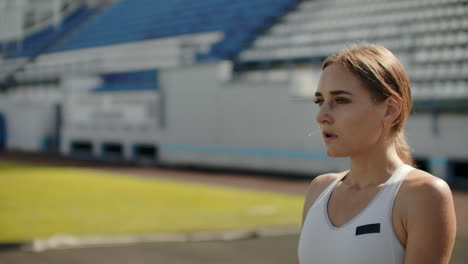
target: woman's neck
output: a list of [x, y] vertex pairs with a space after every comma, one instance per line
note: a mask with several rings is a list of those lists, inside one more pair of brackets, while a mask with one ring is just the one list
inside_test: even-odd
[[366, 152], [365, 154], [350, 156], [350, 170], [346, 178], [346, 183], [361, 188], [373, 185], [377, 185], [385, 183], [389, 177], [393, 174], [395, 170], [404, 164], [404, 163], [397, 154], [395, 144], [386, 145], [384, 144]]

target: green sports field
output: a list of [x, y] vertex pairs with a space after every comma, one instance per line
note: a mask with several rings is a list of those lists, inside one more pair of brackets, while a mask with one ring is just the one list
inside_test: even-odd
[[31, 166], [18, 163], [0, 162], [0, 242], [18, 242], [47, 237], [56, 234], [66, 234], [79, 236], [96, 235], [141, 234], [164, 232], [185, 232], [209, 230], [227, 230], [262, 227], [283, 226], [299, 226], [300, 221], [303, 197], [256, 191], [249, 191], [233, 188], [144, 178], [110, 173], [97, 170], [62, 167]]

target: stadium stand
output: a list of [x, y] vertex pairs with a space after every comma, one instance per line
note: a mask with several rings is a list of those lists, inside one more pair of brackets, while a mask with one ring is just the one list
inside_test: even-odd
[[[451, 131], [465, 131], [466, 116], [458, 112], [468, 112], [468, 5], [466, 0], [237, 0], [181, 0], [165, 1], [143, 0], [119, 0], [108, 6], [88, 6], [84, 0], [70, 0], [74, 8], [64, 15], [59, 26], [43, 24], [28, 33], [24, 39], [1, 44], [0, 73], [0, 94], [6, 117], [14, 115], [19, 122], [8, 125], [18, 131], [29, 131], [22, 124], [36, 124], [37, 129], [29, 134], [13, 133], [9, 145], [16, 149], [37, 150], [37, 143], [61, 137], [61, 153], [75, 153], [79, 155], [128, 159], [139, 158], [154, 160], [243, 166], [261, 168], [272, 166], [308, 170], [311, 160], [328, 167], [315, 151], [318, 141], [302, 140], [303, 128], [309, 128], [310, 102], [320, 70], [320, 62], [327, 56], [350, 43], [365, 41], [384, 45], [396, 54], [410, 74], [416, 109], [422, 113], [416, 117], [418, 132], [424, 130], [428, 134], [415, 136], [419, 162], [426, 162], [428, 168], [446, 170], [452, 157], [466, 157], [462, 144], [453, 144], [454, 134], [461, 143], [465, 137]], [[63, 131], [39, 128], [41, 124], [59, 123], [55, 117], [63, 114]], [[63, 107], [63, 112], [51, 107], [54, 103]], [[270, 159], [272, 154], [286, 158], [279, 160]], [[303, 158], [290, 161], [295, 154]], [[427, 146], [431, 140], [434, 151]]]
[[19, 48], [16, 41], [5, 43], [5, 57], [8, 58], [29, 57], [33, 58], [42, 53], [47, 51], [54, 45], [55, 45], [73, 30], [77, 30], [77, 27], [97, 11], [96, 9], [87, 7], [85, 4], [77, 8], [66, 17], [65, 17], [60, 25], [50, 25], [40, 31], [32, 33], [23, 39]]
[[[449, 1], [445, 0], [429, 1], [376, 1], [355, 0], [351, 1], [303, 1], [294, 12], [289, 13], [280, 23], [276, 25], [265, 35], [257, 39], [252, 48], [242, 53], [242, 61], [281, 59], [291, 59], [302, 57], [324, 56], [331, 53], [348, 42], [363, 40], [380, 43], [395, 51], [404, 50], [414, 47], [419, 46], [421, 40], [429, 36], [434, 37], [434, 33], [458, 33], [463, 34], [468, 22], [466, 16], [468, 8], [462, 1]], [[452, 38], [442, 39], [443, 43], [450, 46], [463, 44], [463, 37], [459, 41]], [[424, 43], [435, 48], [439, 43], [428, 40]]]
[[[214, 60], [233, 59], [239, 68], [252, 69], [252, 65], [263, 66], [277, 62], [288, 63], [296, 61], [319, 62], [326, 56], [350, 42], [363, 40], [382, 44], [395, 52], [409, 70], [416, 97], [426, 98], [434, 83], [445, 88], [446, 92], [435, 94], [441, 98], [458, 98], [467, 94], [468, 50], [466, 44], [468, 40], [468, 6], [464, 0], [450, 0], [370, 1], [366, 0], [338, 1], [308, 0], [301, 1], [293, 0], [226, 1], [222, 0], [193, 1], [185, 0], [172, 1], [122, 0], [93, 17], [99, 8], [90, 8], [85, 5], [79, 6], [67, 15], [59, 27], [49, 26], [28, 36], [23, 40], [21, 48], [15, 47], [15, 42], [2, 44], [6, 58], [19, 58], [15, 63], [2, 63], [2, 76], [24, 64], [24, 57], [33, 58], [40, 54], [47, 53], [49, 59], [27, 64], [15, 77], [21, 80], [48, 78], [67, 72], [85, 71], [100, 72], [127, 71], [127, 69], [111, 68], [130, 58], [122, 57], [122, 50], [116, 48], [114, 53], [110, 47], [150, 40], [154, 41], [154, 49], [133, 49], [132, 58], [149, 58], [152, 52], [155, 59], [150, 62], [157, 67]], [[210, 32], [220, 32], [225, 36], [221, 38], [207, 35], [203, 47], [189, 47], [190, 43], [182, 41], [177, 37]], [[83, 49], [95, 49], [97, 53], [89, 52], [89, 57], [77, 56], [71, 61], [57, 61], [51, 58], [54, 53], [68, 52]], [[109, 47], [103, 57], [97, 58], [99, 47]], [[138, 50], [143, 53], [137, 56]]]
[[200, 1], [180, 0], [176, 1], [124, 0], [117, 3], [87, 25], [77, 33], [52, 50], [53, 52], [79, 49], [125, 43], [150, 39], [164, 38], [183, 35], [206, 32], [223, 31], [225, 37], [220, 43], [216, 44], [208, 54], [200, 54], [199, 61], [228, 58], [236, 54], [250, 41], [255, 37], [257, 32], [268, 28], [274, 20], [296, 4], [297, 0], [266, 0], [250, 1], [246, 0], [236, 1], [212, 0]]
[[413, 84], [413, 93], [416, 100], [421, 101], [436, 99], [457, 99], [460, 103], [455, 105], [466, 109], [468, 94], [468, 32], [468, 6], [466, 1], [454, 0], [366, 1], [368, 0], [334, 1], [309, 0], [301, 2], [295, 9], [253, 42], [252, 46], [240, 54], [242, 68], [250, 70], [280, 63], [285, 64], [297, 62], [319, 62], [328, 55], [350, 43], [365, 41], [381, 44], [395, 52], [408, 70]]
[[[297, 4], [297, 0], [226, 1], [222, 0], [195, 1], [185, 0], [173, 1], [123, 0], [117, 2], [108, 8], [93, 8], [83, 4], [65, 18], [59, 27], [50, 25], [26, 37], [18, 47], [17, 42], [3, 43], [5, 56], [8, 60], [7, 67], [0, 65], [2, 78], [14, 73], [15, 80], [24, 81], [51, 79], [71, 73], [97, 73], [136, 70], [150, 66], [162, 68], [206, 61], [232, 59], [254, 39], [258, 33], [269, 27], [275, 20]], [[18, 66], [12, 67], [12, 59], [16, 59]], [[127, 68], [132, 64], [136, 65], [131, 69]], [[88, 50], [84, 54], [81, 50]], [[61, 55], [68, 52], [67, 56]]]
[[[62, 7], [61, 16], [64, 18], [57, 24], [54, 20], [54, 16], [48, 14], [48, 17], [41, 17], [41, 20], [34, 24], [29, 25], [31, 19], [26, 16], [25, 26], [29, 26], [24, 30], [25, 37], [21, 39], [0, 42], [0, 49], [2, 50], [0, 64], [0, 80], [3, 80], [2, 86], [15, 85], [17, 79], [23, 78], [26, 72], [34, 68], [34, 62], [38, 56], [48, 51], [54, 46], [58, 44], [72, 32], [79, 30], [80, 26], [100, 11], [100, 7], [91, 7], [80, 2], [82, 1], [64, 1]], [[24, 78], [25, 80], [49, 78], [47, 69], [37, 71], [33, 71], [32, 75], [28, 78]]]

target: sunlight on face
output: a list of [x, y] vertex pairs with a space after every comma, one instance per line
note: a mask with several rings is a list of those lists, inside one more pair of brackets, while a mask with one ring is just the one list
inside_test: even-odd
[[369, 91], [359, 79], [339, 64], [331, 64], [322, 72], [315, 98], [320, 109], [316, 117], [316, 119], [322, 130], [328, 156], [334, 157], [347, 157], [360, 154], [367, 151], [376, 146], [382, 139], [382, 122], [386, 108], [381, 104], [374, 102]]

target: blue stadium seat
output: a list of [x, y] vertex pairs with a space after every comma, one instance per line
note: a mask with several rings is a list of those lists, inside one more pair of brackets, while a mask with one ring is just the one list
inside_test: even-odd
[[106, 74], [101, 76], [102, 80], [102, 84], [91, 90], [94, 92], [126, 91], [147, 90], [159, 90], [158, 81], [158, 72], [155, 70], [148, 70], [144, 71], [129, 72]]

